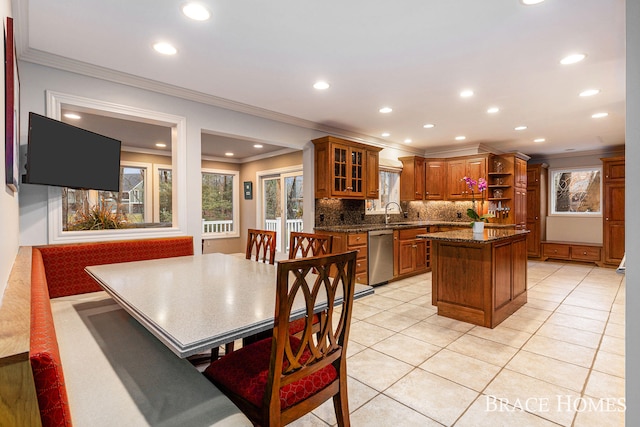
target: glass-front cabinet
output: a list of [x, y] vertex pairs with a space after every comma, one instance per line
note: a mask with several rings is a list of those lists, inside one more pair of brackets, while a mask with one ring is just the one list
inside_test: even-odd
[[[364, 199], [378, 190], [378, 164], [377, 160], [379, 148], [328, 136], [313, 141], [315, 148], [315, 198], [339, 198]], [[368, 169], [375, 169], [375, 173], [368, 173]]]

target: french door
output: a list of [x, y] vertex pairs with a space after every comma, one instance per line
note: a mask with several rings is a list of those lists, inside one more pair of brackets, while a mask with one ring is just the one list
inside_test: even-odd
[[302, 171], [293, 172], [264, 176], [262, 178], [262, 225], [264, 229], [276, 231], [277, 235], [277, 243], [276, 248], [278, 252], [287, 253], [289, 245], [289, 236], [291, 231], [303, 231], [303, 176]]

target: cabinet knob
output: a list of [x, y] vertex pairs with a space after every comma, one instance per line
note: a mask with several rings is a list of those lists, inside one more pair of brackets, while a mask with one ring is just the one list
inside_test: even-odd
[[583, 255], [587, 255], [587, 252], [585, 251], [584, 250]]
[[609, 218], [607, 217], [604, 219], [607, 221], [609, 221]]

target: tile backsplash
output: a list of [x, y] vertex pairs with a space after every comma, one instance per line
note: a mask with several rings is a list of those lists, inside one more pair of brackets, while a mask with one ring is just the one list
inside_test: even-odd
[[[359, 225], [364, 224], [379, 224], [384, 223], [384, 214], [365, 214], [365, 201], [361, 200], [335, 199], [315, 199], [315, 226]], [[435, 221], [451, 221], [468, 222], [469, 219], [466, 214], [467, 209], [472, 207], [472, 202], [468, 201], [416, 201], [412, 202], [401, 202], [400, 204], [407, 217], [403, 218], [401, 214], [392, 214], [391, 222], [428, 220]]]

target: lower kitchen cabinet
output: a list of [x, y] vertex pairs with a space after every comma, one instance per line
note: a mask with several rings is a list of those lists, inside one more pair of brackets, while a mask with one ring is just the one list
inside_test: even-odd
[[420, 228], [402, 229], [394, 231], [394, 251], [396, 255], [394, 259], [394, 276], [398, 278], [402, 276], [407, 276], [427, 272], [430, 267], [429, 257], [430, 251], [430, 242], [424, 239], [418, 239], [416, 235], [428, 233], [427, 228], [424, 227]]
[[333, 235], [332, 253], [338, 253], [355, 250], [357, 251], [356, 268], [356, 282], [362, 284], [368, 284], [368, 261], [367, 257], [368, 249], [368, 235], [366, 232], [362, 233], [329, 232], [325, 231], [321, 231], [322, 234]]

